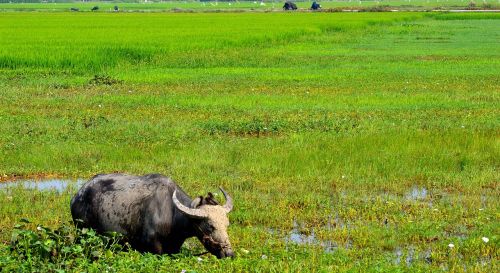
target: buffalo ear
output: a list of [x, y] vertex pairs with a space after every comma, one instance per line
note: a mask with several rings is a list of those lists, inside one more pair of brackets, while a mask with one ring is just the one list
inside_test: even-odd
[[196, 208], [200, 206], [201, 204], [202, 206], [202, 202], [203, 198], [204, 197], [200, 196], [194, 199], [193, 200], [191, 203], [191, 208]]
[[219, 205], [219, 203], [215, 200], [214, 196], [210, 191], [207, 195], [204, 200], [204, 204], [213, 205]]

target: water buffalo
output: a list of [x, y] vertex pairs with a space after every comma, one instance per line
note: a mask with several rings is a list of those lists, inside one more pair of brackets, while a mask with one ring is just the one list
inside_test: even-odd
[[294, 3], [290, 1], [286, 1], [283, 7], [284, 10], [297, 10], [297, 5]]
[[317, 10], [321, 9], [321, 5], [314, 1], [311, 6], [311, 10]]
[[158, 174], [151, 174], [143, 176], [134, 176], [123, 174], [101, 174], [95, 176], [85, 183], [71, 200], [71, 211], [74, 222], [79, 226], [92, 228], [101, 233], [111, 231], [122, 233], [133, 248], [143, 252], [150, 252], [158, 254], [171, 254], [178, 253], [182, 245], [187, 238], [196, 236], [202, 243], [208, 251], [219, 258], [233, 257], [234, 255], [227, 233], [229, 223], [227, 215], [232, 209], [233, 205], [232, 198], [220, 187], [226, 201], [225, 205], [219, 205], [210, 192], [206, 198], [200, 196], [192, 200], [171, 178]]

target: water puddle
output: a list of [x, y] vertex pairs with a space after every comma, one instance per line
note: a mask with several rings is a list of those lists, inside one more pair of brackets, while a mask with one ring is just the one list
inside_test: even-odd
[[394, 262], [397, 266], [398, 265], [401, 263], [401, 259], [403, 255], [403, 253], [401, 249], [402, 248], [397, 248], [395, 251], [395, 256], [396, 256], [394, 260]]
[[428, 194], [428, 190], [424, 187], [422, 187], [414, 186], [406, 195], [406, 199], [409, 200], [423, 200], [427, 198]]
[[338, 245], [332, 241], [326, 240], [324, 241], [317, 238], [313, 230], [308, 234], [301, 232], [301, 229], [298, 224], [294, 221], [294, 227], [284, 239], [287, 244], [294, 243], [292, 244], [303, 245], [318, 246], [322, 247], [325, 253], [332, 253], [338, 249]]
[[407, 254], [406, 259], [405, 258], [406, 264], [407, 266], [411, 266], [414, 260], [414, 253], [415, 251], [413, 247], [410, 247]]
[[44, 180], [28, 180], [10, 181], [0, 183], [0, 190], [3, 190], [11, 188], [17, 188], [19, 187], [25, 189], [30, 189], [42, 191], [47, 190], [54, 190], [58, 192], [62, 192], [69, 187], [73, 187], [78, 188], [86, 182], [86, 180], [82, 179], [71, 180], [67, 179], [48, 179]]
[[[281, 236], [287, 245], [292, 244], [306, 246], [317, 246], [322, 248], [325, 253], [332, 253], [341, 248], [348, 249], [352, 247], [352, 240], [348, 239], [345, 245], [340, 244], [336, 242], [329, 240], [323, 240], [319, 239], [315, 233], [314, 229], [307, 229], [302, 226], [296, 221], [294, 221], [292, 230], [287, 233], [283, 236], [277, 231], [273, 229], [269, 229], [268, 232], [271, 234]], [[330, 231], [334, 228], [338, 227], [338, 224], [332, 225], [329, 221], [325, 228]], [[343, 226], [343, 223], [340, 225]]]
[[397, 247], [394, 251], [394, 257], [393, 261], [395, 265], [400, 265], [404, 262], [405, 263], [407, 267], [411, 267], [414, 262], [415, 262], [416, 258], [417, 257], [425, 262], [425, 263], [430, 264], [432, 263], [432, 250], [430, 249], [420, 252], [416, 250], [414, 246], [410, 246], [406, 248]]

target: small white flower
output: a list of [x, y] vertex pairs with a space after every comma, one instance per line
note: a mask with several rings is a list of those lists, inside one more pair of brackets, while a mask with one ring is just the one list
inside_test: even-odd
[[201, 257], [197, 257], [198, 262], [202, 262], [203, 260]]
[[435, 211], [438, 211], [438, 209], [436, 208], [432, 209]]
[[483, 242], [488, 243], [489, 242], [489, 238], [485, 237], [482, 237]]
[[100, 108], [103, 106], [100, 104], [97, 106]]
[[481, 208], [480, 207], [479, 211], [483, 211], [485, 209]]
[[180, 272], [182, 273], [186, 273], [188, 271], [184, 269]]
[[41, 231], [42, 229], [39, 225], [37, 228], [38, 231]]
[[249, 251], [245, 249], [242, 248], [241, 251], [242, 253], [247, 254], [249, 253]]
[[342, 179], [345, 179], [347, 177], [344, 175], [342, 175]]
[[262, 259], [267, 259], [267, 256], [266, 255], [262, 255], [261, 258]]
[[454, 248], [454, 244], [452, 243], [451, 243], [447, 246], [450, 248]]
[[464, 124], [463, 126], [462, 124], [461, 128], [465, 128]]

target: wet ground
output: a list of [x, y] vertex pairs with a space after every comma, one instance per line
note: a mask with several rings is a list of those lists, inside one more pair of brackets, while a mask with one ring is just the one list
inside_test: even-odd
[[10, 181], [0, 183], [0, 190], [11, 188], [17, 188], [19, 187], [27, 189], [46, 190], [54, 190], [59, 192], [63, 192], [65, 190], [69, 187], [79, 188], [86, 180], [82, 179], [73, 179], [75, 180], [67, 179], [48, 179], [46, 180], [22, 180], [14, 181], [8, 182]]

